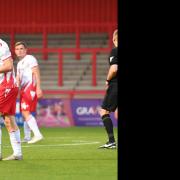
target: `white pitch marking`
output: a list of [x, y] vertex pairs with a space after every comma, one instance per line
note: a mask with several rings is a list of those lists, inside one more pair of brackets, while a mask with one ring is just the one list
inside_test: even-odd
[[[71, 139], [75, 137], [73, 137], [44, 137], [47, 139]], [[76, 137], [79, 138], [88, 138], [86, 137]]]
[[[52, 147], [67, 146], [72, 146], [81, 145], [96, 144], [101, 143], [99, 142], [89, 142], [85, 143], [81, 143], [67, 144], [56, 144], [52, 145], [54, 144], [50, 145], [37, 145], [39, 144], [28, 146], [30, 145], [22, 145], [22, 147]], [[6, 147], [12, 147], [10, 146], [3, 146]]]

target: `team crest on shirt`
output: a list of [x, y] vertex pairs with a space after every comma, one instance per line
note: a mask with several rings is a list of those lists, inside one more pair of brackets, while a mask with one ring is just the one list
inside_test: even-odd
[[114, 57], [113, 55], [111, 58], [110, 56], [110, 63]]
[[8, 93], [9, 93], [11, 89], [6, 89], [5, 92], [5, 97], [6, 97]]
[[33, 100], [35, 96], [35, 91], [30, 91], [30, 93]]
[[21, 107], [22, 109], [26, 109], [28, 106], [24, 101], [22, 104], [21, 102]]

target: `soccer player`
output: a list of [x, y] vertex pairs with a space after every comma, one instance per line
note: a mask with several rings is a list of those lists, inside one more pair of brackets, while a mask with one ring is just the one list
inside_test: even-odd
[[[42, 97], [42, 91], [40, 85], [40, 73], [38, 63], [35, 57], [27, 54], [27, 47], [26, 43], [21, 41], [22, 42], [17, 42], [15, 45], [15, 53], [19, 61], [17, 65], [17, 72], [16, 76], [17, 82], [20, 88], [20, 112], [21, 112], [24, 119], [24, 140], [21, 142], [26, 142], [29, 144], [35, 143], [43, 139], [43, 137], [39, 129], [35, 118], [32, 114], [32, 112], [35, 112], [38, 99]], [[34, 136], [31, 140], [31, 130], [32, 130]]]
[[[3, 117], [4, 123], [8, 131], [10, 138], [10, 142], [13, 150], [13, 154], [3, 159], [4, 160], [22, 160], [23, 156], [22, 155], [21, 143], [20, 136], [20, 131], [17, 125], [15, 120], [16, 100], [18, 93], [18, 89], [15, 77], [13, 62], [9, 48], [6, 42], [1, 39], [0, 40], [0, 115]], [[0, 133], [0, 145], [1, 143], [1, 131]], [[0, 160], [2, 160], [2, 159], [2, 154], [0, 154]]]
[[100, 111], [100, 115], [102, 119], [106, 132], [108, 136], [108, 142], [100, 147], [101, 148], [116, 148], [116, 146], [113, 129], [113, 125], [112, 121], [110, 117], [110, 112], [114, 112], [117, 108], [117, 100], [118, 96], [117, 85], [118, 84], [117, 80], [118, 62], [117, 52], [118, 42], [118, 30], [116, 29], [113, 34], [113, 43], [115, 47], [112, 50], [110, 54], [109, 61], [109, 65], [110, 65], [106, 80], [106, 94], [102, 103]]

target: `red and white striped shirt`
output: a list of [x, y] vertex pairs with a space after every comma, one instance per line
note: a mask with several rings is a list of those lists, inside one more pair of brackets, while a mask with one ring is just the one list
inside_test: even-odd
[[[8, 72], [0, 73], [0, 87], [5, 86], [8, 88], [14, 87], [16, 84], [15, 74], [14, 69], [13, 70]], [[6, 60], [10, 57], [11, 57], [11, 53], [8, 46], [6, 42], [1, 39], [0, 40], [0, 66], [2, 66]]]

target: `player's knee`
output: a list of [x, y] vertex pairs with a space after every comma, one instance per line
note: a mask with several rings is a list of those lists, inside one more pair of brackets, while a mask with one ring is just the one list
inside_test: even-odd
[[11, 122], [10, 119], [5, 119], [4, 122], [6, 129], [7, 127], [8, 132], [11, 132], [12, 128]]
[[9, 118], [5, 118], [4, 123], [9, 133], [10, 132], [15, 131], [19, 128], [18, 127], [16, 124], [15, 120], [12, 119], [12, 120]]
[[29, 111], [22, 111], [22, 116], [23, 116], [25, 121], [29, 121], [27, 120], [29, 119], [31, 115]]

